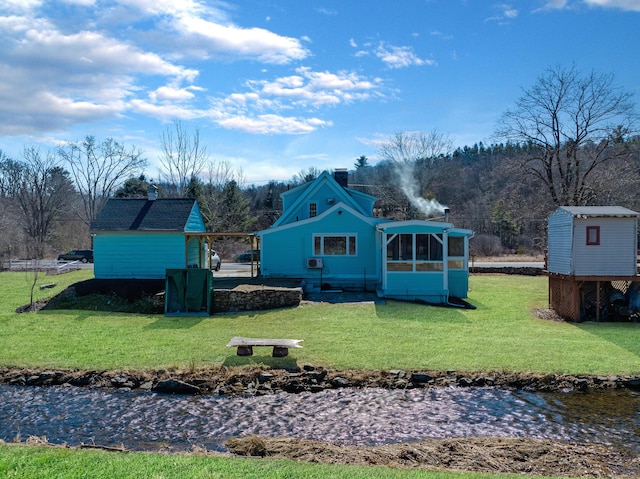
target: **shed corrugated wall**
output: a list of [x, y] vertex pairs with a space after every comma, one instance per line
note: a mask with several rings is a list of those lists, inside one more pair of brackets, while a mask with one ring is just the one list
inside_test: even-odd
[[[574, 275], [579, 276], [635, 276], [637, 267], [636, 226], [636, 218], [625, 218], [613, 217], [611, 218], [574, 218], [573, 237], [573, 251]], [[587, 226], [600, 226], [600, 245], [586, 245], [586, 230]]]
[[548, 217], [548, 240], [547, 261], [548, 271], [551, 273], [569, 275], [573, 274], [572, 269], [573, 218], [573, 216], [565, 210], [558, 209]]

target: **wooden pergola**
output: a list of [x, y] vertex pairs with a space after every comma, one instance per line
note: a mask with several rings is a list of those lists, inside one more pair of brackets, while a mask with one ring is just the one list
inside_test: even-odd
[[[198, 242], [199, 260], [200, 265], [202, 262], [203, 243], [207, 243], [212, 246], [214, 240], [222, 238], [231, 237], [250, 238], [251, 262], [251, 277], [257, 276], [259, 271], [259, 258], [253, 256], [254, 250], [259, 250], [260, 243], [257, 235], [252, 233], [230, 232], [197, 232], [193, 233], [185, 233], [186, 240], [185, 245], [185, 256], [186, 260], [184, 264], [188, 264], [189, 256], [189, 250], [188, 245], [192, 239], [196, 239]], [[209, 246], [209, 265], [211, 262], [212, 248]]]

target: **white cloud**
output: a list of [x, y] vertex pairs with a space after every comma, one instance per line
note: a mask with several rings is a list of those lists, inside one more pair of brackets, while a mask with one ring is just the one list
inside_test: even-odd
[[567, 4], [567, 0], [548, 0], [543, 8], [546, 9], [563, 9]]
[[146, 116], [158, 118], [167, 121], [175, 119], [186, 120], [191, 120], [205, 117], [207, 113], [193, 108], [176, 103], [169, 102], [165, 103], [155, 103], [139, 99], [132, 99], [127, 105], [127, 109], [132, 112]]
[[[111, 0], [109, 9], [94, 0], [53, 0], [49, 3], [36, 0], [4, 0], [11, 1], [12, 15], [0, 16], [0, 109], [0, 132], [11, 135], [32, 134], [70, 129], [79, 124], [135, 115], [167, 121], [173, 119], [205, 119], [224, 128], [262, 134], [302, 134], [332, 126], [332, 122], [308, 111], [382, 97], [382, 81], [346, 71], [331, 72], [302, 67], [273, 79], [246, 81], [238, 92], [212, 95], [207, 106], [202, 104], [205, 89], [195, 84], [201, 72], [171, 58], [171, 53], [180, 58], [222, 57], [230, 61], [246, 59], [283, 66], [311, 55], [301, 42], [308, 40], [283, 36], [262, 28], [245, 28], [233, 25], [226, 12], [197, 0]], [[422, 61], [407, 50], [405, 62], [418, 64]], [[80, 16], [71, 21], [62, 14], [67, 7]]]
[[149, 94], [150, 99], [155, 103], [158, 102], [184, 102], [192, 99], [196, 96], [189, 89], [185, 88], [176, 88], [168, 86], [164, 86], [157, 89]]
[[451, 40], [454, 38], [453, 35], [449, 34], [446, 34], [440, 31], [436, 30], [430, 32], [430, 35], [434, 37], [440, 38], [446, 40]]
[[63, 4], [64, 3], [72, 5], [91, 6], [95, 4], [97, 0], [61, 0]]
[[134, 45], [109, 37], [94, 31], [83, 30], [67, 34], [63, 33], [48, 19], [29, 15], [0, 17], [0, 70], [3, 80], [0, 86], [0, 131], [10, 134], [17, 134], [61, 130], [82, 122], [89, 122], [120, 116], [128, 107], [127, 99], [145, 92], [137, 78], [141, 76], [169, 79], [174, 89], [178, 89], [181, 83], [194, 81], [199, 72], [170, 62], [155, 53], [144, 51]]
[[196, 0], [115, 0], [119, 4], [124, 8], [137, 10], [145, 14], [152, 15], [167, 15], [174, 16], [211, 14], [222, 15], [222, 11], [214, 8], [210, 6], [208, 7]]
[[305, 134], [313, 131], [320, 127], [327, 126], [331, 126], [332, 123], [320, 119], [314, 118], [305, 119], [303, 118], [288, 117], [272, 114], [266, 114], [253, 117], [238, 116], [234, 116], [218, 121], [219, 124], [225, 128], [258, 134], [270, 134], [274, 133], [281, 134]]
[[508, 24], [510, 20], [517, 18], [519, 11], [511, 6], [510, 4], [497, 4], [494, 8], [500, 12], [494, 16], [488, 18], [484, 21], [491, 22], [495, 22], [500, 25], [504, 25]]
[[605, 8], [614, 8], [631, 11], [636, 11], [640, 12], [640, 0], [584, 0], [584, 2], [591, 6], [595, 6]]
[[17, 13], [24, 13], [34, 9], [39, 6], [42, 2], [42, 0], [3, 0], [0, 3], [0, 12], [4, 11], [8, 12]]
[[316, 11], [321, 14], [323, 15], [330, 16], [334, 16], [338, 14], [338, 12], [337, 11], [333, 9], [323, 8], [316, 8]]
[[13, 50], [12, 55], [18, 62], [43, 65], [57, 70], [62, 74], [66, 72], [80, 73], [97, 73], [101, 74], [119, 72], [166, 75], [193, 81], [197, 75], [198, 71], [178, 66], [164, 60], [156, 53], [144, 52], [133, 46], [102, 35], [98, 33], [85, 31], [70, 35], [64, 35], [54, 30], [28, 30], [19, 45]]
[[375, 55], [390, 67], [394, 69], [401, 68], [405, 68], [411, 66], [431, 66], [435, 65], [435, 61], [422, 59], [414, 53], [411, 47], [405, 46], [397, 46], [387, 45], [381, 41], [375, 51]]
[[370, 99], [374, 96], [381, 96], [382, 81], [378, 79], [369, 80], [351, 72], [316, 72], [307, 67], [296, 68], [296, 74], [277, 78], [271, 81], [248, 81], [246, 85], [249, 91], [235, 93], [222, 97], [211, 99], [211, 107], [206, 115], [211, 120], [225, 128], [260, 134], [300, 134], [309, 133], [319, 128], [331, 126], [332, 122], [311, 116], [282, 114], [297, 109], [304, 111], [310, 108], [320, 108]]
[[[309, 55], [309, 51], [301, 45], [300, 41], [294, 38], [282, 36], [261, 28], [242, 28], [232, 25], [224, 25], [212, 22], [196, 16], [184, 16], [176, 20], [175, 30], [185, 37], [197, 37], [200, 48], [204, 48], [210, 53], [247, 58], [254, 58], [267, 63], [284, 64], [294, 60], [303, 59]], [[205, 44], [200, 43], [204, 40]]]
[[297, 75], [278, 78], [273, 81], [254, 81], [247, 83], [253, 94], [259, 94], [260, 98], [272, 98], [278, 101], [286, 100], [300, 107], [317, 107], [351, 102], [357, 100], [366, 100], [379, 90], [381, 86], [381, 80], [377, 79], [371, 80], [362, 77], [352, 72], [341, 72], [337, 73], [325, 72], [316, 72], [307, 67], [301, 67], [296, 70]]

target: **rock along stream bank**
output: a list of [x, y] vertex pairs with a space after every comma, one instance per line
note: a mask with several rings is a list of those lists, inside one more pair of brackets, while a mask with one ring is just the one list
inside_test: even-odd
[[0, 368], [0, 383], [23, 386], [65, 386], [139, 389], [172, 394], [261, 395], [279, 393], [319, 392], [328, 389], [373, 387], [389, 389], [402, 389], [436, 387], [494, 387], [546, 392], [614, 390], [619, 389], [640, 390], [640, 376], [615, 375], [605, 376], [541, 374], [490, 372], [379, 370], [370, 371], [334, 370], [305, 364], [302, 368], [284, 369], [271, 369], [263, 367], [224, 367], [189, 370], [126, 371], [59, 369]]

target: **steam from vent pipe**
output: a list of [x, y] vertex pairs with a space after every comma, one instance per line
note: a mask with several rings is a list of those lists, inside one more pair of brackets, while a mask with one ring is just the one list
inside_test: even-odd
[[441, 204], [435, 200], [430, 200], [420, 196], [417, 182], [413, 173], [413, 166], [408, 163], [395, 162], [395, 167], [396, 173], [400, 182], [400, 186], [403, 192], [411, 204], [423, 214], [427, 218], [444, 217], [445, 221], [448, 221], [449, 208]]

